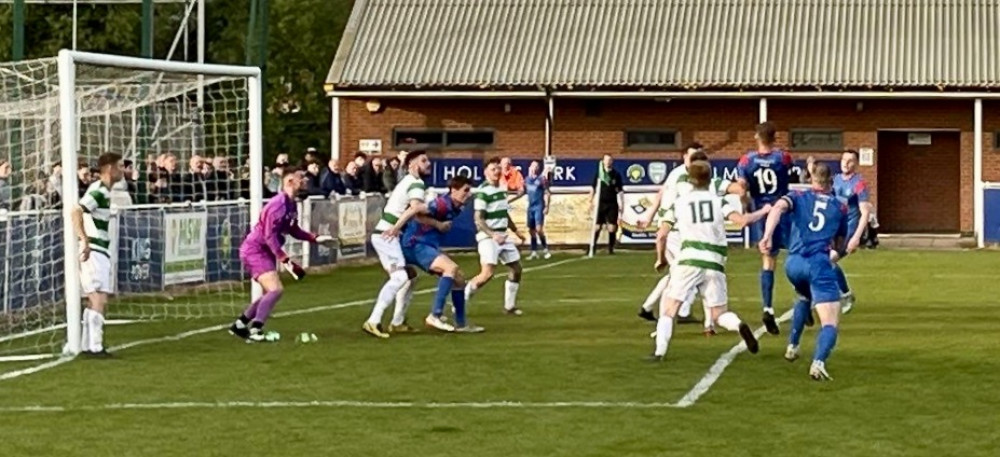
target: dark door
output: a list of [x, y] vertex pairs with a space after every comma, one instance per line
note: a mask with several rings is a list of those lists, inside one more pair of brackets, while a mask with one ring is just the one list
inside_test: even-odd
[[[961, 150], [959, 132], [916, 132], [879, 132], [877, 156], [878, 164], [878, 202], [877, 213], [882, 232], [893, 233], [958, 233], [960, 229]], [[926, 135], [930, 135], [930, 144], [912, 144], [928, 142]], [[911, 138], [910, 133], [918, 134]]]

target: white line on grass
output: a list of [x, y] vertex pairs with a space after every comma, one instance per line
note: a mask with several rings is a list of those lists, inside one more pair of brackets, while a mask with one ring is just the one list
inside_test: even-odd
[[484, 402], [376, 402], [341, 400], [319, 401], [279, 401], [257, 402], [240, 401], [222, 402], [177, 402], [155, 403], [121, 403], [90, 406], [53, 406], [39, 405], [0, 407], [0, 413], [63, 412], [86, 411], [135, 410], [190, 409], [256, 409], [327, 408], [428, 409], [491, 409], [498, 408], [521, 409], [588, 408], [610, 408], [633, 409], [674, 408], [678, 406], [670, 403], [640, 402], [610, 402], [588, 401], [545, 402], [492, 401]]
[[[139, 340], [108, 348], [111, 353], [139, 346], [164, 342], [181, 340], [189, 337], [221, 330], [227, 328], [230, 324], [221, 324], [180, 333], [169, 336]], [[362, 305], [372, 303], [372, 298], [343, 303], [280, 312], [273, 314], [276, 318], [300, 315]], [[0, 381], [8, 380], [42, 371], [62, 365], [74, 359], [74, 357], [62, 357], [58, 359], [24, 369], [12, 371], [0, 374]], [[585, 259], [583, 257], [579, 257], [557, 261], [523, 269], [525, 272], [542, 270]], [[433, 292], [436, 288], [427, 288], [415, 292], [415, 294], [425, 294]]]
[[[684, 408], [694, 405], [695, 402], [710, 389], [723, 373], [728, 366], [732, 363], [739, 354], [747, 350], [745, 342], [741, 341], [727, 352], [721, 355], [694, 387], [681, 398], [676, 405], [677, 407]], [[787, 321], [792, 316], [792, 310], [788, 310], [776, 320], [780, 323]], [[755, 337], [759, 340], [765, 331], [765, 327], [760, 327], [754, 333]]]

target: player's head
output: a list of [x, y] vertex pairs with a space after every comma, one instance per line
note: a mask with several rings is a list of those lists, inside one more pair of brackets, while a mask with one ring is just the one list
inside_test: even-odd
[[856, 171], [858, 164], [859, 159], [859, 155], [858, 151], [851, 149], [846, 149], [842, 155], [841, 162], [841, 172], [848, 175], [852, 174]]
[[683, 159], [686, 166], [689, 166], [695, 159], [692, 158], [692, 155], [698, 152], [704, 153], [704, 148], [702, 144], [698, 142], [691, 142], [687, 147], [684, 154]]
[[448, 184], [451, 198], [456, 205], [460, 207], [465, 204], [471, 193], [471, 180], [467, 177], [463, 175], [457, 175], [450, 179]]
[[417, 177], [421, 177], [428, 176], [431, 171], [431, 164], [424, 150], [414, 150], [408, 152], [405, 157], [403, 163], [403, 168], [406, 169], [409, 174], [416, 174]]
[[532, 161], [529, 165], [529, 175], [533, 176], [537, 176], [539, 174], [540, 170], [540, 163], [537, 161]]
[[356, 151], [354, 158], [354, 162], [359, 168], [365, 165], [366, 161], [367, 163], [368, 155], [363, 152], [358, 151], [357, 153]]
[[774, 144], [776, 137], [776, 129], [773, 123], [769, 122], [763, 122], [755, 126], [755, 139], [758, 143], [758, 146], [769, 147]]
[[293, 197], [299, 193], [304, 187], [306, 182], [302, 171], [292, 166], [284, 166], [281, 171], [281, 176], [282, 188], [288, 195]]
[[602, 160], [602, 162], [606, 170], [611, 170], [613, 165], [613, 158], [611, 154], [604, 154]]
[[486, 161], [484, 165], [484, 176], [486, 180], [492, 184], [496, 185], [499, 181], [501, 173], [500, 162], [500, 158], [494, 157]]
[[122, 180], [124, 175], [124, 172], [121, 165], [122, 157], [120, 154], [112, 153], [104, 153], [98, 159], [98, 167], [101, 178], [105, 183], [116, 183]]
[[832, 170], [828, 164], [821, 162], [816, 162], [814, 166], [814, 170], [812, 174], [812, 183], [814, 188], [825, 190], [829, 190], [832, 185]]
[[704, 150], [697, 150], [688, 154], [685, 163], [688, 167], [692, 163], [699, 161], [708, 161], [708, 157]]
[[707, 189], [711, 179], [711, 166], [707, 160], [698, 160], [696, 161], [692, 161], [688, 168], [688, 179], [695, 189]]

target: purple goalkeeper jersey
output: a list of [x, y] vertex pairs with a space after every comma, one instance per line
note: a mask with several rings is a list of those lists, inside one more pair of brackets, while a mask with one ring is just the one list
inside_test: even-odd
[[312, 233], [302, 230], [297, 224], [297, 203], [285, 193], [280, 193], [274, 197], [263, 207], [258, 223], [252, 229], [242, 244], [241, 248], [250, 248], [259, 252], [267, 252], [271, 254], [277, 259], [285, 259], [287, 255], [282, 248], [286, 235], [305, 241], [313, 241]]

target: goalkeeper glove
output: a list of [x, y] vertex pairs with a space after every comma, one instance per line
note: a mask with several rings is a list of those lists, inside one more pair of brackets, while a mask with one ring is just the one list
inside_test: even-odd
[[281, 262], [283, 267], [295, 280], [299, 280], [303, 279], [306, 275], [306, 271], [300, 266], [294, 262], [289, 258], [287, 258]]
[[320, 244], [331, 249], [335, 247], [335, 240], [332, 236], [326, 235], [322, 235], [320, 236], [316, 236], [314, 240], [315, 244]]

